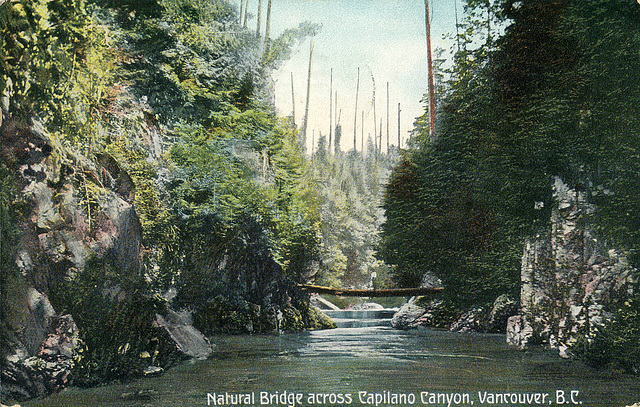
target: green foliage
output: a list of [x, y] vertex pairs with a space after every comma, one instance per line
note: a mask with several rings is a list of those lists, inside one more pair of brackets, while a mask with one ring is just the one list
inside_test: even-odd
[[0, 38], [3, 55], [0, 65], [0, 92], [9, 97], [9, 111], [18, 117], [28, 117], [35, 113], [46, 122], [48, 128], [62, 140], [89, 150], [94, 147], [96, 130], [95, 113], [101, 102], [106, 87], [112, 77], [112, 66], [103, 28], [93, 25], [83, 0], [56, 0], [52, 1], [32, 1], [4, 2], [1, 6], [2, 29]]
[[302, 41], [307, 37], [315, 36], [320, 32], [321, 26], [317, 24], [309, 22], [303, 22], [296, 28], [287, 29], [278, 37], [270, 43], [266, 51], [262, 57], [263, 64], [273, 69], [277, 69], [281, 63], [289, 58], [291, 54], [291, 50], [293, 46]]
[[307, 301], [299, 301], [294, 304], [285, 305], [280, 309], [267, 305], [263, 305], [246, 301], [238, 298], [220, 295], [208, 299], [194, 316], [194, 324], [203, 332], [208, 334], [223, 333], [236, 334], [240, 333], [271, 332], [293, 332], [308, 329], [326, 329], [335, 328], [335, 323], [323, 313], [310, 305]]
[[233, 300], [226, 296], [218, 295], [207, 300], [203, 307], [200, 308], [194, 317], [194, 324], [203, 332], [207, 334], [220, 333], [229, 333], [233, 334], [259, 332], [271, 332], [276, 331], [278, 323], [275, 310], [262, 307], [259, 305], [243, 301]]
[[[633, 192], [638, 186], [637, 134], [640, 128], [633, 106], [640, 80], [637, 53], [640, 39], [635, 28], [640, 17], [637, 4], [623, 1], [590, 1], [577, 3], [564, 1], [470, 2], [467, 9], [472, 12], [467, 22], [441, 104], [436, 136], [429, 135], [424, 127], [418, 128], [416, 151], [406, 156], [392, 175], [385, 199], [387, 220], [383, 227], [382, 259], [396, 266], [395, 280], [401, 285], [415, 285], [428, 270], [442, 279], [447, 293], [457, 301], [485, 302], [499, 292], [518, 296], [519, 264], [524, 240], [546, 229], [552, 205], [551, 188], [553, 176], [559, 176], [572, 187], [586, 192], [589, 201], [596, 205], [596, 212], [590, 221], [600, 239], [635, 254], [637, 244], [639, 201]], [[504, 32], [499, 38], [488, 31], [489, 27], [499, 28], [492, 33]], [[496, 27], [496, 23], [507, 19], [509, 26]]]
[[21, 304], [16, 304], [14, 300], [16, 294], [13, 286], [17, 284], [18, 271], [16, 270], [14, 250], [19, 233], [18, 227], [16, 221], [17, 217], [15, 211], [16, 207], [11, 205], [14, 201], [16, 193], [15, 179], [6, 167], [4, 161], [0, 165], [0, 280], [0, 322], [0, 360], [4, 360], [10, 349], [10, 328], [9, 321], [14, 319], [12, 314], [16, 313], [16, 308]]
[[336, 328], [336, 323], [324, 313], [318, 309], [314, 307], [309, 307], [308, 310], [308, 324], [307, 322], [308, 329], [331, 329]]
[[460, 301], [453, 301], [449, 299], [434, 299], [429, 296], [423, 296], [416, 299], [416, 305], [420, 306], [428, 310], [427, 312], [430, 316], [429, 325], [436, 328], [449, 329], [454, 322], [456, 322], [465, 311], [464, 303], [461, 307]]
[[337, 288], [344, 287], [366, 287], [371, 283], [371, 273], [377, 272], [376, 286], [381, 288], [385, 283], [386, 266], [375, 257], [379, 238], [379, 228], [384, 218], [380, 207], [384, 183], [394, 160], [393, 156], [371, 154], [364, 156], [356, 152], [329, 154], [321, 138], [319, 150], [314, 153], [311, 176], [320, 188], [319, 202], [321, 221], [322, 252], [320, 268], [315, 278], [316, 283]]
[[283, 311], [282, 329], [287, 332], [301, 331], [305, 326], [301, 312], [297, 309], [293, 307], [286, 307]]
[[589, 336], [581, 336], [572, 347], [573, 351], [590, 365], [597, 368], [612, 367], [620, 369], [631, 374], [640, 374], [640, 350], [637, 345], [640, 337], [640, 295], [636, 295], [624, 302], [618, 310], [614, 319], [598, 329], [596, 333]]
[[56, 292], [50, 293], [50, 298], [55, 309], [62, 313], [71, 313], [80, 330], [80, 338], [83, 344], [81, 355], [73, 370], [74, 384], [81, 386], [89, 386], [109, 381], [140, 376], [144, 368], [151, 365], [167, 367], [182, 359], [174, 344], [163, 329], [153, 325], [157, 314], [164, 314], [167, 310], [167, 302], [161, 297], [142, 291], [145, 284], [140, 279], [139, 274], [131, 271], [118, 271], [101, 260], [94, 259], [89, 262], [84, 269], [69, 277]]
[[[307, 177], [308, 165], [297, 142], [297, 131], [286, 122], [277, 118], [270, 101], [269, 74], [290, 52], [290, 48], [319, 28], [306, 23], [275, 40], [266, 54], [255, 34], [238, 26], [233, 5], [225, 0], [156, 0], [134, 1], [95, 0], [7, 1], [0, 5], [2, 59], [0, 63], [0, 91], [11, 115], [25, 121], [39, 115], [57, 147], [69, 152], [68, 157], [86, 157], [101, 173], [99, 177], [76, 162], [70, 162], [81, 205], [90, 218], [99, 210], [98, 199], [109, 188], [132, 200], [143, 226], [144, 259], [141, 270], [117, 270], [104, 259], [93, 259], [83, 268], [62, 270], [60, 284], [53, 285], [47, 293], [57, 311], [72, 313], [86, 347], [73, 375], [79, 385], [138, 375], [146, 365], [170, 365], [178, 356], [163, 330], [151, 326], [156, 314], [166, 312], [167, 302], [154, 294], [172, 287], [178, 290], [175, 305], [193, 309], [195, 321], [207, 330], [241, 331], [249, 320], [257, 332], [318, 326], [295, 283], [306, 282], [317, 266], [320, 251], [318, 194], [315, 184]], [[10, 212], [17, 209], [4, 186], [11, 179], [1, 174], [2, 258], [5, 264], [14, 264], [14, 254], [8, 251]], [[278, 310], [286, 316], [278, 328]]]

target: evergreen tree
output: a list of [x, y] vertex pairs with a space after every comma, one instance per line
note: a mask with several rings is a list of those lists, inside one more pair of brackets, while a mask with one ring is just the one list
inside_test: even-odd
[[[576, 188], [587, 192], [596, 209], [592, 223], [607, 240], [634, 254], [637, 246], [636, 194], [629, 193], [637, 187], [638, 116], [631, 111], [639, 92], [629, 92], [640, 84], [638, 61], [634, 56], [640, 40], [634, 27], [640, 17], [637, 3], [620, 1], [565, 2], [566, 1], [468, 2], [470, 29], [462, 33], [462, 48], [456, 53], [446, 95], [441, 104], [437, 137], [431, 140], [421, 127], [416, 135], [417, 150], [406, 157], [392, 175], [385, 199], [387, 220], [383, 227], [382, 259], [396, 265], [396, 281], [404, 285], [415, 285], [426, 271], [441, 277], [449, 294], [461, 302], [484, 302], [503, 291], [518, 296], [519, 264], [523, 241], [547, 226], [551, 205], [551, 184], [554, 176], [559, 176]], [[506, 19], [504, 33], [498, 38], [495, 21], [491, 33], [487, 30], [491, 21], [477, 17]], [[484, 32], [484, 41], [474, 41], [469, 32]]]

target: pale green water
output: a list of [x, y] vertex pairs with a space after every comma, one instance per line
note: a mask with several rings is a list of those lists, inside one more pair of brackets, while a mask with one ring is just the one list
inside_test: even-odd
[[[303, 392], [303, 407], [309, 407], [308, 393], [339, 393], [351, 396], [352, 404], [328, 403], [314, 406], [362, 405], [358, 396], [358, 391], [400, 393], [417, 397], [414, 403], [395, 404], [401, 406], [445, 405], [449, 403], [429, 404], [428, 396], [422, 403], [420, 392], [468, 393], [473, 406], [508, 405], [517, 406], [556, 405], [556, 390], [565, 390], [567, 405], [571, 405], [570, 390], [580, 391], [574, 400], [584, 407], [607, 406], [625, 406], [640, 401], [640, 378], [591, 370], [580, 363], [561, 360], [552, 352], [540, 350], [523, 352], [508, 347], [502, 335], [456, 334], [431, 330], [403, 332], [383, 327], [341, 329], [275, 336], [228, 336], [212, 338], [217, 345], [217, 356], [213, 359], [185, 364], [169, 370], [163, 377], [142, 379], [128, 384], [121, 384], [86, 390], [72, 389], [51, 397], [22, 404], [28, 406], [207, 406], [207, 393], [255, 393], [255, 406], [260, 406], [260, 392]], [[481, 399], [478, 392], [548, 393], [543, 403], [527, 403], [489, 404], [490, 399]], [[149, 389], [151, 394], [147, 400], [123, 400], [122, 393]], [[274, 407], [285, 407], [281, 404], [268, 403]], [[381, 403], [385, 407], [393, 404]]]

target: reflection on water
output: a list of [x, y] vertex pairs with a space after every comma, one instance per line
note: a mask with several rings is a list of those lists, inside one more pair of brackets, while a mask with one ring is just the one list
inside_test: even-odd
[[[162, 377], [86, 390], [70, 389], [55, 396], [22, 404], [31, 406], [207, 406], [207, 393], [256, 393], [256, 405], [260, 405], [259, 392], [341, 393], [353, 395], [352, 406], [360, 405], [358, 391], [416, 394], [416, 407], [421, 405], [420, 392], [469, 393], [474, 405], [489, 405], [487, 398], [482, 404], [478, 392], [549, 393], [544, 405], [554, 404], [557, 389], [566, 392], [568, 403], [571, 389], [579, 392], [575, 400], [585, 407], [625, 406], [640, 401], [640, 380], [629, 376], [592, 370], [579, 363], [559, 359], [554, 352], [539, 349], [523, 352], [508, 347], [502, 335], [457, 334], [432, 330], [402, 332], [384, 327], [349, 328], [272, 336], [219, 336], [211, 339], [217, 344], [216, 356], [211, 360], [186, 363], [170, 370]], [[526, 406], [517, 404], [491, 404]]]

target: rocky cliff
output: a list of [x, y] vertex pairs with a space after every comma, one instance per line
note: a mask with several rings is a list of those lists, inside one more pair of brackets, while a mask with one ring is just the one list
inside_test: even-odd
[[[2, 373], [2, 400], [20, 400], [52, 393], [68, 385], [72, 368], [82, 361], [82, 352], [91, 351], [101, 345], [98, 331], [92, 330], [92, 326], [110, 318], [134, 315], [139, 326], [132, 336], [120, 338], [127, 346], [123, 352], [131, 348], [141, 355], [150, 355], [135, 366], [142, 369], [152, 364], [167, 364], [167, 354], [175, 353], [189, 356], [206, 357], [211, 353], [211, 346], [205, 338], [186, 323], [175, 318], [162, 299], [153, 297], [135, 288], [135, 282], [142, 278], [141, 256], [142, 242], [141, 226], [133, 204], [135, 189], [130, 177], [109, 156], [103, 155], [92, 161], [77, 152], [59, 145], [35, 122], [28, 126], [11, 119], [3, 121], [0, 131], [1, 156], [4, 164], [15, 180], [15, 202], [11, 203], [14, 208], [20, 208], [11, 226], [18, 231], [10, 252], [16, 264], [3, 264], [3, 307], [7, 305], [2, 328], [7, 330]], [[97, 265], [108, 272], [88, 278], [89, 272]], [[144, 340], [146, 331], [159, 340]], [[128, 308], [133, 309], [132, 313], [119, 311]], [[130, 339], [139, 334], [136, 343]], [[110, 332], [103, 331], [102, 335], [110, 336]], [[135, 310], [133, 305], [145, 307]]]
[[569, 188], [561, 179], [556, 178], [553, 186], [555, 205], [553, 209], [548, 232], [526, 243], [522, 260], [521, 279], [521, 312], [508, 320], [507, 342], [521, 348], [534, 344], [546, 344], [559, 349], [562, 356], [570, 356], [570, 347], [579, 336], [590, 338], [603, 323], [611, 318], [613, 314], [628, 297], [631, 292], [634, 271], [629, 265], [625, 255], [603, 245], [589, 226], [588, 217], [594, 212], [582, 192]]

